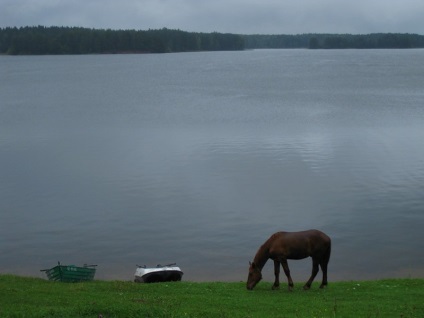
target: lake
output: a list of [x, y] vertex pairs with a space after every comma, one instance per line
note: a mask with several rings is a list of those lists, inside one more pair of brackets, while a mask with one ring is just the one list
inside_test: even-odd
[[[132, 280], [137, 264], [151, 266], [176, 262], [184, 272], [184, 281], [246, 281], [248, 266], [260, 245], [275, 231], [295, 231], [313, 228], [321, 229], [331, 237], [333, 246], [328, 280], [372, 279], [391, 277], [424, 277], [424, 50], [251, 50], [253, 51], [131, 55], [50, 56], [0, 56], [0, 272], [41, 277], [40, 269], [52, 267], [59, 261], [65, 264], [98, 264], [96, 278]], [[311, 269], [311, 260], [289, 261], [295, 284], [308, 279]], [[273, 280], [273, 266], [271, 261], [264, 267], [264, 279]]]

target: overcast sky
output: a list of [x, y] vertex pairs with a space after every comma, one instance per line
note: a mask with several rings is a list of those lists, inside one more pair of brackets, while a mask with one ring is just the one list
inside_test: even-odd
[[289, 34], [312, 33], [351, 33], [358, 34], [383, 32], [424, 34], [424, 0], [226, 0], [0, 0], [0, 27], [25, 26], [73, 26], [94, 28], [131, 29], [141, 30], [162, 28], [179, 29], [184, 31], [253, 34]]

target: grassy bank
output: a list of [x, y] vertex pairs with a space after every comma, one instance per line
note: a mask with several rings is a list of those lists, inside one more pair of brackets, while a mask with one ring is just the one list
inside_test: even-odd
[[236, 283], [207, 282], [203, 283], [185, 282], [150, 284], [137, 284], [132, 282], [114, 281], [97, 281], [86, 283], [57, 283], [35, 278], [29, 278], [6, 275], [0, 275], [0, 317], [97, 317], [101, 314], [103, 318], [110, 317], [289, 317], [424, 317], [424, 279], [413, 279], [343, 282], [331, 282], [326, 290], [318, 290], [318, 283], [313, 284], [312, 289], [304, 292], [298, 282], [293, 292], [289, 292], [283, 284], [280, 290], [272, 291], [270, 282], [260, 282], [253, 291], [247, 291], [244, 282]]

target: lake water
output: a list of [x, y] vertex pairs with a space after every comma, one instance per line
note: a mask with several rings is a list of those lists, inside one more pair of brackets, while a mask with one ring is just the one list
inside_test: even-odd
[[[96, 278], [132, 280], [136, 264], [149, 266], [177, 262], [184, 272], [183, 280], [202, 281], [214, 280], [237, 281], [246, 280], [248, 264], [261, 244], [274, 232], [319, 228], [334, 240], [328, 280], [369, 279], [391, 277], [424, 277], [424, 50], [255, 50], [239, 52], [184, 53], [180, 54], [0, 57], [0, 272], [45, 277], [39, 270], [54, 266], [58, 260], [66, 264], [98, 264]], [[289, 261], [295, 283], [308, 279], [311, 268], [311, 260]], [[273, 265], [270, 261], [264, 269], [265, 279], [272, 280]]]

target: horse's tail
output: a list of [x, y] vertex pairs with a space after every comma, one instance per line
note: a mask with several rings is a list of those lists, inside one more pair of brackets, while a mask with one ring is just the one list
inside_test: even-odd
[[331, 240], [330, 238], [329, 243], [327, 249], [325, 252], [324, 256], [324, 260], [326, 264], [328, 264], [330, 259], [331, 253]]

